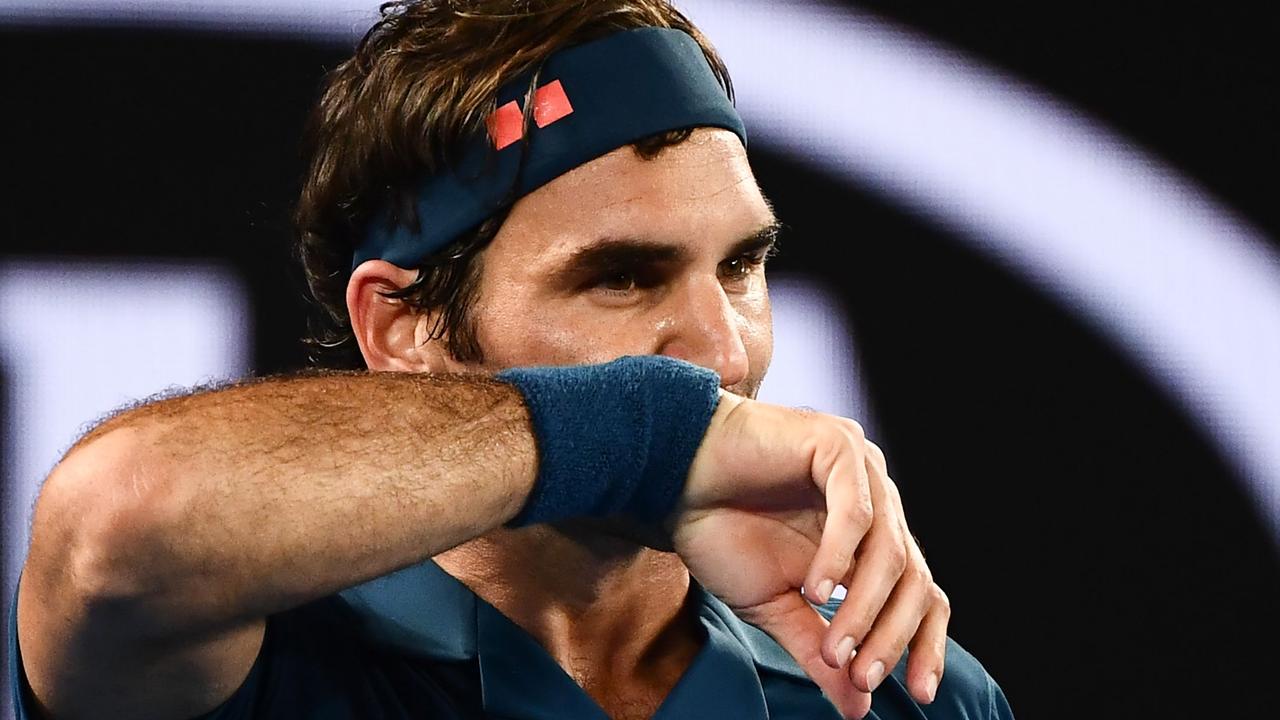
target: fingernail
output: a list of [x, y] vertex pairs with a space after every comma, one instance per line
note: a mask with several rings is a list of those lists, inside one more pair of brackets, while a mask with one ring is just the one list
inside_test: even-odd
[[882, 661], [876, 660], [870, 666], [866, 674], [866, 680], [869, 690], [874, 691], [883, 679], [885, 669]]
[[828, 602], [835, 586], [834, 582], [829, 579], [823, 579], [818, 585], [816, 589], [816, 598], [819, 604], [824, 604]]
[[838, 666], [842, 667], [846, 665], [854, 653], [854, 639], [850, 636], [846, 636], [837, 644], [836, 653]]
[[930, 673], [926, 682], [927, 703], [931, 703], [934, 701], [939, 680], [936, 673]]

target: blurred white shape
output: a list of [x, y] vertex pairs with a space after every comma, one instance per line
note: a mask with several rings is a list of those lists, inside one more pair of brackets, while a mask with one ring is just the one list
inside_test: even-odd
[[733, 73], [739, 102], [752, 137], [786, 150], [955, 231], [955, 235], [1043, 287], [1129, 352], [1204, 426], [1247, 481], [1280, 540], [1280, 258], [1262, 235], [1206, 192], [1121, 137], [1059, 101], [913, 33], [866, 14], [818, 2], [769, 3], [690, 0], [680, 4], [715, 43]]
[[79, 435], [101, 417], [118, 408], [164, 390], [243, 376], [249, 367], [251, 329], [245, 290], [238, 276], [224, 267], [204, 264], [31, 260], [0, 262], [0, 365], [4, 373], [4, 452], [1, 469], [4, 509], [3, 542], [5, 575], [0, 605], [8, 610], [27, 547], [31, 508], [42, 480]]
[[761, 401], [795, 407], [808, 407], [818, 411], [852, 418], [861, 423], [873, 439], [871, 410], [859, 372], [854, 338], [846, 323], [847, 314], [834, 295], [817, 283], [797, 276], [771, 274], [768, 281], [773, 312], [774, 350], [771, 367], [758, 395]]
[[376, 19], [380, 1], [340, 0], [74, 0], [0, 0], [0, 24], [13, 23], [65, 25], [117, 25], [144, 26], [150, 25], [247, 32], [330, 37], [341, 40], [357, 40]]

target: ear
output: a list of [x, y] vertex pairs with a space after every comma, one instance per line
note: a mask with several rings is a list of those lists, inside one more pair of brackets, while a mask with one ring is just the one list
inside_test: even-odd
[[435, 316], [415, 308], [404, 300], [386, 296], [409, 285], [417, 278], [417, 271], [401, 268], [383, 260], [369, 260], [358, 266], [353, 273], [347, 287], [346, 302], [353, 332], [369, 370], [411, 372], [448, 372], [450, 356], [440, 340], [425, 340]]

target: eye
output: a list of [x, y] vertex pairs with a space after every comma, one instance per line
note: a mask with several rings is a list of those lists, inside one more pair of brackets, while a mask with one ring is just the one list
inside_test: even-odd
[[594, 283], [594, 287], [608, 292], [621, 294], [631, 292], [637, 288], [637, 279], [635, 274], [629, 271], [615, 271], [602, 276]]
[[720, 266], [720, 273], [723, 278], [729, 280], [738, 280], [746, 278], [763, 265], [767, 256], [763, 253], [756, 255], [745, 255], [723, 261]]
[[752, 269], [747, 258], [743, 257], [739, 257], [725, 262], [722, 266], [722, 274], [727, 277], [736, 277], [747, 274]]

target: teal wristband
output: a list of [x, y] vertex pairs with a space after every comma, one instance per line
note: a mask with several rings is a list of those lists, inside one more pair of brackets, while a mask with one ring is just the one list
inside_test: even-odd
[[515, 386], [526, 399], [538, 447], [539, 467], [536, 484], [523, 510], [507, 525], [515, 527], [580, 517], [625, 515], [646, 524], [660, 524], [673, 511], [680, 498], [690, 466], [719, 400], [719, 377], [715, 372], [672, 358], [657, 356], [628, 356], [603, 365], [520, 368], [503, 371], [496, 378]]

